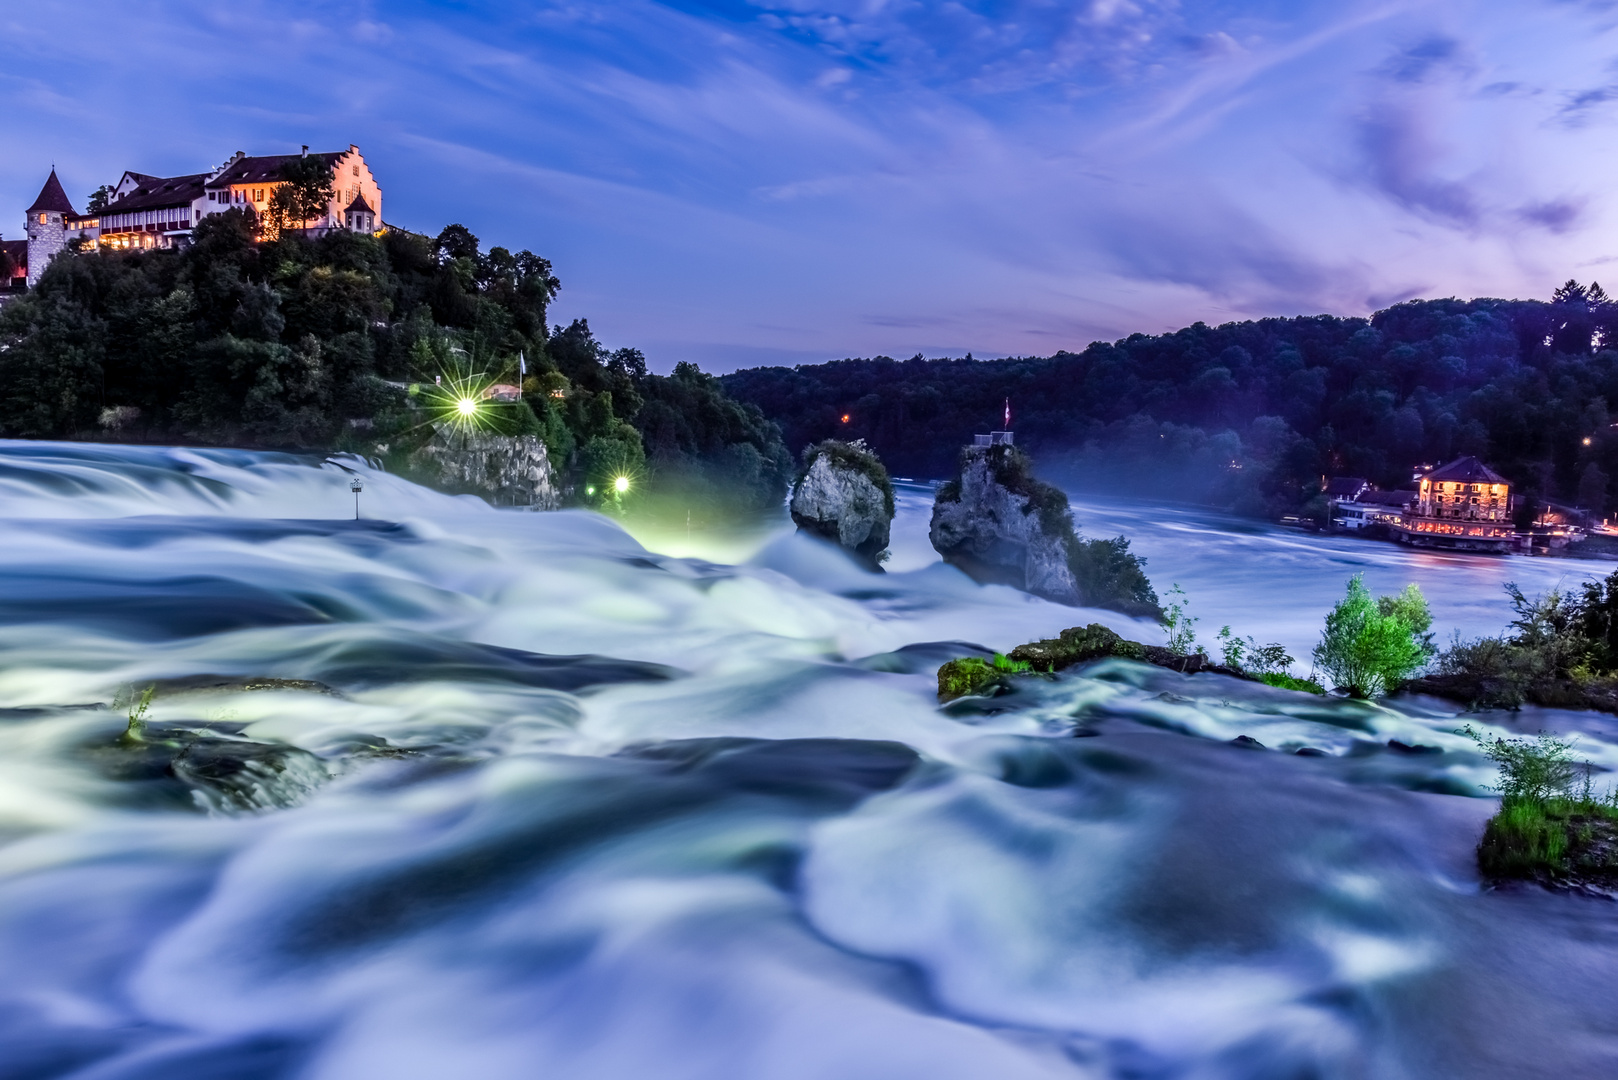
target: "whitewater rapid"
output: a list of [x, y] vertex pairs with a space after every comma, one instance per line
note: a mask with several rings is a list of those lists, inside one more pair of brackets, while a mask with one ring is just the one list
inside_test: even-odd
[[[1584, 755], [1618, 769], [1618, 729], [1610, 718], [1540, 711], [1468, 718], [1431, 699], [1357, 704], [1110, 661], [995, 701], [937, 706], [933, 673], [943, 659], [1099, 620], [1134, 638], [1162, 640], [1154, 626], [975, 585], [929, 556], [925, 488], [903, 487], [890, 574], [872, 575], [782, 527], [739, 540], [626, 529], [598, 514], [500, 511], [419, 488], [349, 458], [0, 442], [0, 1078], [675, 1078], [679, 1080], [1492, 1077], [1617, 1075], [1618, 907], [1581, 897], [1481, 888], [1472, 861], [1492, 773], [1453, 729], [1466, 720], [1501, 731], [1578, 730]], [[1088, 501], [1076, 507], [1090, 534], [1130, 534], [1160, 589], [1179, 581], [1208, 640], [1222, 623], [1306, 655], [1325, 610], [1355, 571], [1381, 592], [1418, 580], [1444, 634], [1498, 632], [1508, 617], [1503, 581], [1535, 591], [1607, 571], [1603, 563], [1422, 555], [1390, 546], [1289, 535], [1180, 509]], [[151, 686], [147, 745], [188, 746], [181, 754], [121, 746], [132, 691]]]

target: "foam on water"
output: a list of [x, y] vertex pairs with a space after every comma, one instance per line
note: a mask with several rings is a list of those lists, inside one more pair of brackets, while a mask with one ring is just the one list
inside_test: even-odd
[[[783, 527], [768, 535], [642, 542], [596, 514], [504, 512], [418, 488], [366, 465], [243, 452], [0, 443], [0, 1077], [677, 1078], [1433, 1077], [1609, 1076], [1618, 1070], [1607, 1006], [1618, 987], [1618, 922], [1611, 905], [1535, 891], [1484, 892], [1471, 865], [1490, 776], [1444, 702], [1328, 702], [1220, 678], [1107, 661], [1003, 699], [938, 708], [935, 666], [972, 645], [1002, 648], [1090, 620], [1154, 641], [1153, 626], [975, 585], [928, 554], [925, 488], [902, 487], [891, 572], [875, 576]], [[1604, 566], [1441, 556], [1243, 527], [1180, 509], [1086, 502], [1077, 511], [1092, 535], [1130, 534], [1160, 586], [1179, 580], [1205, 621], [1306, 651], [1325, 609], [1357, 568], [1380, 590], [1420, 581], [1445, 629], [1490, 633], [1505, 624], [1504, 579], [1536, 589]], [[1618, 770], [1618, 732], [1607, 718], [1534, 712], [1470, 719], [1501, 730], [1578, 729], [1587, 756]], [[114, 693], [156, 683], [146, 749], [131, 756]], [[354, 475], [365, 520], [352, 521]]]

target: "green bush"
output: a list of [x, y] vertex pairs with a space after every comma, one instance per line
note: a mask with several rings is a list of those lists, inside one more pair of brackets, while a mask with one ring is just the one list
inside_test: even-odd
[[1312, 654], [1317, 667], [1356, 697], [1368, 698], [1384, 695], [1424, 667], [1434, 652], [1430, 639], [1431, 617], [1418, 587], [1410, 585], [1400, 594], [1373, 599], [1358, 574], [1349, 580], [1346, 597], [1327, 615], [1324, 635]]
[[1199, 620], [1188, 612], [1186, 594], [1177, 582], [1168, 591], [1169, 603], [1162, 620], [1169, 633], [1167, 647], [1171, 652], [1189, 655], [1199, 650], [1195, 634], [1195, 625]]
[[1463, 696], [1475, 708], [1517, 708], [1528, 700], [1545, 705], [1576, 707], [1604, 707], [1599, 699], [1612, 696], [1618, 659], [1612, 643], [1618, 630], [1618, 572], [1603, 581], [1587, 582], [1578, 593], [1551, 592], [1533, 597], [1526, 596], [1514, 583], [1505, 585], [1515, 613], [1512, 634], [1468, 640], [1457, 637], [1437, 658], [1433, 675], [1447, 683], [1450, 695]]
[[1134, 615], [1161, 615], [1156, 593], [1143, 570], [1143, 560], [1131, 553], [1129, 540], [1122, 536], [1106, 539], [1086, 540], [1073, 535], [1068, 542], [1067, 564], [1081, 593], [1090, 603]]
[[1494, 786], [1504, 801], [1542, 803], [1555, 799], [1567, 799], [1574, 795], [1574, 786], [1582, 771], [1589, 774], [1573, 756], [1573, 743], [1545, 732], [1533, 738], [1488, 738], [1468, 724], [1458, 732], [1472, 740], [1500, 770], [1500, 782]]

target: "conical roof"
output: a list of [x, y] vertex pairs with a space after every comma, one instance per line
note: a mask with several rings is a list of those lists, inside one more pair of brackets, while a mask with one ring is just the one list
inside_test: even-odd
[[50, 212], [69, 214], [76, 213], [53, 168], [34, 204], [28, 208], [27, 213]]
[[357, 194], [355, 198], [345, 210], [350, 213], [360, 211], [374, 213], [373, 209], [365, 199], [362, 193]]

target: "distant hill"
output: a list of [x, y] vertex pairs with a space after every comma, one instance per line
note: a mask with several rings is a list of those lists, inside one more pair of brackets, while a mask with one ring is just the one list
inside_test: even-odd
[[940, 477], [950, 474], [959, 448], [973, 434], [999, 427], [1004, 401], [1010, 399], [1017, 442], [1035, 454], [1042, 470], [1081, 488], [1199, 501], [1257, 515], [1288, 512], [1318, 501], [1321, 476], [1328, 474], [1362, 475], [1385, 487], [1407, 485], [1414, 467], [1469, 453], [1482, 457], [1530, 495], [1577, 502], [1603, 514], [1612, 508], [1611, 476], [1618, 475], [1618, 432], [1609, 413], [1618, 397], [1618, 307], [1600, 288], [1569, 281], [1550, 300], [1418, 300], [1396, 305], [1365, 319], [1321, 316], [1251, 321], [1094, 343], [1080, 353], [1002, 360], [877, 358], [740, 371], [722, 378], [727, 390], [778, 423], [793, 450], [831, 436], [865, 439], [897, 475]]

